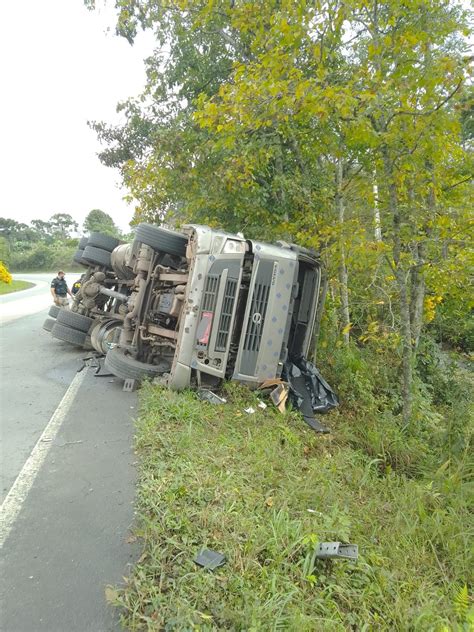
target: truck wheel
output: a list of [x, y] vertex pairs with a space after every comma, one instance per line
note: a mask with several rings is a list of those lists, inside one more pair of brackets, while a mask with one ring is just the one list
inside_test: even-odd
[[53, 327], [56, 323], [56, 320], [53, 318], [47, 318], [44, 322], [42, 327], [47, 331], [51, 332]]
[[186, 247], [188, 240], [186, 236], [180, 233], [145, 223], [139, 225], [136, 231], [135, 240], [151, 247], [160, 253], [174, 255], [184, 257], [186, 253]]
[[94, 321], [93, 319], [83, 315], [77, 313], [70, 310], [61, 310], [57, 317], [57, 322], [82, 332], [86, 333], [89, 331], [90, 327]]
[[140, 380], [146, 377], [152, 378], [169, 370], [170, 366], [167, 362], [160, 365], [152, 365], [136, 360], [119, 348], [115, 347], [107, 352], [105, 360], [105, 367], [112, 373], [118, 377], [124, 379], [133, 379]]
[[86, 334], [84, 332], [73, 329], [67, 326], [60, 323], [56, 322], [53, 327], [51, 332], [52, 336], [60, 340], [65, 341], [78, 346], [83, 346], [85, 342], [86, 338]]
[[87, 237], [82, 237], [79, 242], [78, 246], [78, 250], [83, 250], [86, 246], [89, 240], [89, 238]]
[[98, 321], [92, 328], [90, 332], [91, 346], [99, 353], [105, 355], [118, 342], [123, 321], [119, 320], [109, 320], [105, 321]]
[[49, 310], [48, 314], [53, 318], [57, 318], [57, 316], [61, 308], [55, 305], [52, 305]]
[[74, 255], [73, 257], [73, 261], [82, 265], [86, 267], [90, 265], [87, 261], [85, 261], [83, 257], [84, 253], [84, 250], [80, 249], [78, 249]]
[[90, 263], [111, 268], [111, 256], [109, 251], [88, 245], [84, 248], [83, 259]]
[[92, 232], [88, 239], [87, 245], [102, 249], [111, 252], [120, 244], [120, 241], [117, 239], [108, 235], [98, 232]]

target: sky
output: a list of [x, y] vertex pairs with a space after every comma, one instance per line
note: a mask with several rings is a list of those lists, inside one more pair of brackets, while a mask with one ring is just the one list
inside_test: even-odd
[[88, 11], [81, 0], [23, 0], [2, 3], [2, 33], [0, 44], [0, 215], [28, 223], [33, 219], [48, 219], [52, 214], [60, 212], [70, 213], [81, 225], [89, 210], [99, 208], [110, 214], [121, 230], [127, 230], [134, 209], [123, 200], [126, 190], [121, 188], [119, 171], [102, 166], [97, 156], [100, 146], [94, 131], [88, 128], [87, 120], [118, 122], [122, 119], [115, 111], [117, 102], [140, 93], [145, 83], [144, 58], [152, 52], [153, 44], [150, 34], [141, 35], [134, 46], [114, 34], [114, 13], [112, 7], [102, 7], [97, 11]]

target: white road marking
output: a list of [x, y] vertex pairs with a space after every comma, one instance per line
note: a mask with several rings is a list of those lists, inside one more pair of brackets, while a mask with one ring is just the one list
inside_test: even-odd
[[1, 549], [10, 532], [26, 498], [62, 424], [68, 413], [80, 387], [86, 376], [88, 370], [86, 366], [81, 372], [76, 374], [63, 397], [44, 430], [3, 502], [0, 508], [0, 547]]

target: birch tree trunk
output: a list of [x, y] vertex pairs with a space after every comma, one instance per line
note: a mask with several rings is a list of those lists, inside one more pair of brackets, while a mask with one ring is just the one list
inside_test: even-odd
[[423, 312], [425, 292], [425, 281], [423, 269], [424, 263], [424, 245], [421, 243], [417, 243], [415, 251], [416, 265], [411, 269], [410, 276], [411, 285], [410, 306], [410, 317], [412, 341], [414, 352], [418, 348], [421, 331], [423, 323]]
[[342, 190], [343, 174], [343, 163], [342, 159], [338, 159], [336, 163], [335, 180], [336, 189], [335, 198], [336, 209], [341, 230], [340, 243], [340, 260], [338, 270], [341, 307], [341, 318], [343, 329], [343, 341], [348, 346], [350, 339], [350, 317], [348, 287], [348, 276], [346, 262], [344, 242], [342, 234], [345, 218], [345, 210]]
[[381, 221], [379, 203], [379, 195], [378, 186], [377, 171], [378, 170], [374, 169], [373, 176], [373, 184], [374, 206], [374, 235], [376, 241], [381, 242], [382, 240]]
[[387, 148], [383, 148], [384, 170], [389, 192], [388, 203], [392, 218], [392, 246], [394, 273], [399, 290], [402, 351], [402, 383], [403, 419], [405, 424], [410, 423], [412, 412], [412, 391], [413, 379], [412, 356], [412, 339], [409, 297], [408, 293], [407, 274], [402, 265], [401, 256], [402, 252], [401, 229], [401, 212], [398, 200], [397, 189], [393, 171], [393, 164]]

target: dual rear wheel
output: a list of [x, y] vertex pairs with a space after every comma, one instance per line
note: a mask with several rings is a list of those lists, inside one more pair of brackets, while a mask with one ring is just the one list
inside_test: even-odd
[[68, 309], [58, 307], [54, 305], [50, 307], [49, 314], [50, 318], [46, 319], [43, 324], [44, 329], [51, 332], [52, 336], [60, 340], [79, 346], [83, 346], [86, 342], [87, 334], [93, 322], [92, 318], [73, 312]]

